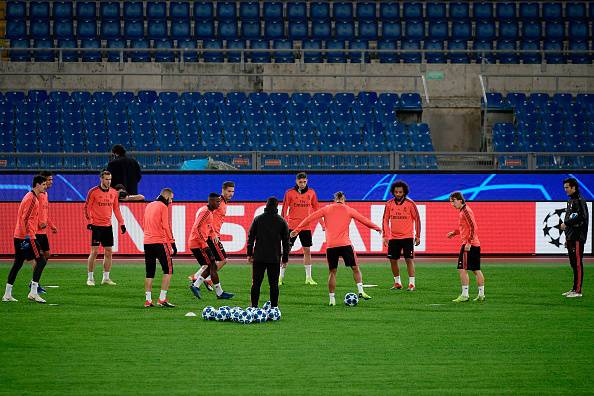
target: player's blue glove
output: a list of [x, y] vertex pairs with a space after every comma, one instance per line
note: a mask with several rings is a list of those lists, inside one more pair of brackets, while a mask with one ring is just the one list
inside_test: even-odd
[[29, 236], [27, 235], [23, 241], [21, 242], [20, 247], [23, 251], [27, 250], [31, 248], [31, 241]]
[[126, 232], [126, 228], [125, 225], [121, 225], [120, 227], [122, 235], [123, 234], [127, 233]]

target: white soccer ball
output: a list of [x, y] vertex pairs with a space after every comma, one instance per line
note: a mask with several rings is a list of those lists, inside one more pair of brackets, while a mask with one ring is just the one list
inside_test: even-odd
[[269, 310], [271, 307], [271, 301], [266, 301], [263, 306], [264, 311], [265, 310]]
[[351, 293], [347, 293], [344, 297], [344, 301], [345, 305], [350, 306], [355, 306], [358, 304], [359, 300], [357, 294], [350, 292]]
[[253, 319], [253, 317], [252, 313], [246, 310], [241, 313], [239, 322], [243, 324], [248, 324], [252, 323]]
[[231, 316], [230, 307], [226, 306], [221, 306], [217, 311], [215, 319], [218, 321], [225, 321], [231, 319]]
[[253, 321], [257, 323], [261, 323], [267, 321], [268, 311], [266, 311], [262, 309], [258, 309], [253, 312]]
[[216, 313], [217, 313], [215, 308], [211, 306], [208, 306], [204, 308], [202, 312], [202, 318], [206, 320], [214, 320], [216, 317]]
[[277, 321], [281, 319], [281, 312], [279, 308], [277, 307], [272, 307], [268, 312], [268, 320], [271, 321]]
[[240, 319], [243, 312], [243, 309], [240, 307], [233, 307], [231, 310], [231, 320], [234, 322], [240, 322]]

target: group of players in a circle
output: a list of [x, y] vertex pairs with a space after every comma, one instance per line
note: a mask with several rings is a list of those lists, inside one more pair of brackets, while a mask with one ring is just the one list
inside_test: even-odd
[[[351, 268], [360, 299], [372, 299], [365, 291], [355, 252], [349, 237], [349, 224], [354, 220], [382, 234], [394, 278], [393, 290], [403, 289], [398, 262], [401, 257], [405, 259], [408, 275], [408, 292], [416, 291], [414, 257], [414, 247], [420, 244], [421, 224], [416, 204], [408, 198], [409, 188], [404, 181], [395, 181], [389, 189], [394, 197], [386, 203], [381, 227], [346, 204], [346, 195], [341, 191], [334, 193], [334, 202], [321, 208], [314, 190], [308, 186], [307, 174], [299, 173], [296, 177], [296, 185], [285, 193], [280, 216], [277, 207], [279, 202], [273, 197], [268, 199], [265, 213], [255, 218], [248, 237], [248, 259], [258, 276], [252, 283], [251, 306], [258, 307], [259, 291], [264, 271], [268, 271], [272, 307], [278, 306], [278, 286], [283, 285], [290, 250], [298, 237], [302, 246], [306, 285], [317, 285], [312, 276], [311, 264], [312, 226], [319, 222], [325, 232], [328, 269], [329, 306], [335, 305], [336, 273], [340, 257], [346, 266]], [[43, 172], [33, 178], [31, 191], [24, 196], [19, 207], [14, 236], [15, 259], [9, 274], [2, 302], [18, 301], [12, 296], [12, 286], [25, 260], [35, 260], [28, 299], [41, 303], [47, 302], [39, 295], [46, 291], [38, 284], [50, 254], [47, 230], [58, 231], [47, 215], [49, 204], [46, 190], [51, 187], [53, 181], [51, 172]], [[218, 299], [230, 299], [234, 295], [223, 290], [218, 273], [227, 262], [227, 256], [220, 238], [228, 204], [235, 192], [235, 182], [223, 182], [221, 193], [210, 193], [207, 204], [197, 211], [187, 245], [201, 267], [191, 277], [190, 290], [196, 298], [202, 298], [202, 286], [216, 293]], [[145, 207], [143, 222], [146, 272], [145, 283], [145, 307], [174, 307], [167, 297], [173, 269], [172, 256], [178, 254], [170, 223], [168, 206], [173, 202], [174, 192], [169, 188], [164, 188], [156, 199]], [[95, 286], [94, 269], [100, 245], [104, 248], [102, 285], [116, 286], [110, 276], [112, 262], [113, 232], [111, 224], [112, 213], [116, 217], [121, 233], [127, 232], [119, 207], [119, 200], [136, 200], [143, 197], [127, 197], [123, 187], [111, 188], [111, 173], [103, 169], [100, 174], [100, 184], [89, 190], [84, 207], [84, 213], [91, 235], [91, 252], [88, 258], [87, 286]], [[469, 302], [469, 270], [475, 274], [478, 286], [478, 295], [473, 301], [484, 302], [484, 277], [480, 268], [480, 245], [475, 218], [460, 192], [450, 194], [451, 205], [459, 211], [459, 225], [447, 235], [448, 239], [460, 234], [462, 242], [458, 259], [458, 267], [463, 291], [453, 302]], [[163, 276], [159, 297], [155, 301], [152, 296], [152, 286], [158, 260], [162, 268]], [[277, 228], [267, 226], [266, 233], [256, 226], [259, 222], [265, 224], [267, 216], [281, 225]], [[271, 259], [259, 260], [264, 250]], [[271, 275], [278, 275], [278, 280], [271, 281]]]

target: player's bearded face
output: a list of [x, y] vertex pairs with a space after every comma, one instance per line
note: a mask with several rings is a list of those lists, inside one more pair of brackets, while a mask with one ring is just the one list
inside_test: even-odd
[[111, 176], [106, 176], [101, 179], [102, 186], [105, 188], [109, 188], [111, 184]]

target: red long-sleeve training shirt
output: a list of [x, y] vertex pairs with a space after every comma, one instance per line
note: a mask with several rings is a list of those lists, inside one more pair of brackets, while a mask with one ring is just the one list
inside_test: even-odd
[[35, 235], [39, 224], [39, 209], [40, 205], [39, 200], [39, 196], [32, 191], [29, 191], [23, 198], [19, 206], [14, 234], [14, 238], [23, 239], [28, 235], [31, 239], [35, 239]]
[[459, 217], [459, 224], [458, 229], [454, 231], [454, 235], [460, 235], [461, 239], [464, 244], [470, 244], [473, 246], [480, 246], [480, 242], [478, 238], [477, 231], [478, 228], [476, 222], [474, 214], [471, 208], [465, 204], [460, 210]]
[[421, 228], [421, 223], [419, 213], [415, 203], [411, 200], [407, 198], [399, 202], [394, 199], [389, 200], [386, 204], [383, 217], [383, 232], [384, 238], [391, 239], [398, 239], [413, 238], [413, 234], [416, 238], [420, 238]]
[[97, 226], [111, 226], [111, 222], [112, 210], [115, 215], [119, 225], [123, 225], [124, 221], [119, 208], [118, 192], [112, 188], [105, 190], [99, 186], [95, 186], [89, 190], [84, 207], [84, 213], [87, 220], [90, 224]]

